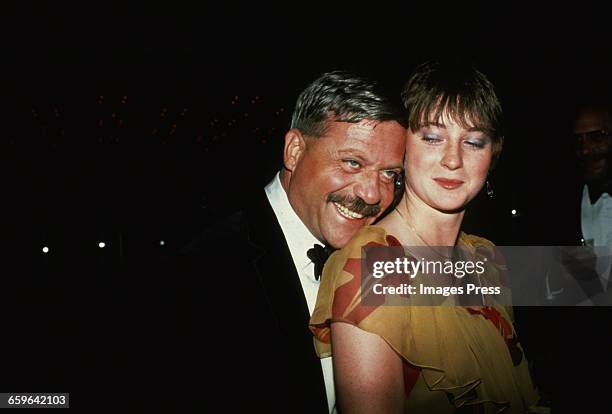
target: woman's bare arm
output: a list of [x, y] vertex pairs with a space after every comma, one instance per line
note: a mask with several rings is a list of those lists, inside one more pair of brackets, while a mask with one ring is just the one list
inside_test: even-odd
[[331, 332], [333, 355], [334, 375], [340, 410], [343, 414], [362, 413], [403, 413], [405, 399], [401, 358], [395, 352], [382, 338], [375, 334], [364, 331], [348, 323], [337, 322], [331, 324]]

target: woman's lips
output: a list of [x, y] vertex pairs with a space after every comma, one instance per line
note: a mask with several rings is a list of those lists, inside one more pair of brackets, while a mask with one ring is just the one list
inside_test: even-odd
[[442, 187], [449, 190], [458, 188], [459, 187], [465, 182], [461, 180], [452, 179], [440, 178], [434, 178], [434, 182], [435, 181]]

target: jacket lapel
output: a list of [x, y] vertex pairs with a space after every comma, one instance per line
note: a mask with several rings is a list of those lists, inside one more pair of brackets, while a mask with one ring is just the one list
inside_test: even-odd
[[316, 407], [317, 411], [321, 409], [327, 411], [326, 395], [323, 376], [320, 362], [314, 350], [313, 337], [308, 327], [310, 317], [304, 293], [285, 237], [265, 194], [262, 192], [247, 211], [248, 230], [250, 242], [259, 253], [254, 259], [254, 265], [277, 325], [277, 339], [285, 343], [291, 372], [301, 389], [295, 391], [304, 393], [304, 397], [297, 403], [302, 404], [307, 400]]

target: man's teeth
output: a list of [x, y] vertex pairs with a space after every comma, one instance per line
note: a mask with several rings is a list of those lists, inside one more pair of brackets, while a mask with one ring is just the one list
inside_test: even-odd
[[334, 203], [341, 215], [342, 215], [348, 218], [355, 219], [360, 219], [364, 217], [363, 215], [352, 211], [338, 203]]

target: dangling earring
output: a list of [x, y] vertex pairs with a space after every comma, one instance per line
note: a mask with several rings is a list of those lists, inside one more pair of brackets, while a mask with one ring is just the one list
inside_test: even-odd
[[395, 182], [394, 181], [395, 186], [400, 187], [402, 185], [403, 181], [403, 173], [401, 173], [397, 175]]
[[486, 192], [488, 197], [492, 199], [493, 197], [494, 199], [494, 191], [488, 179], [486, 182]]

